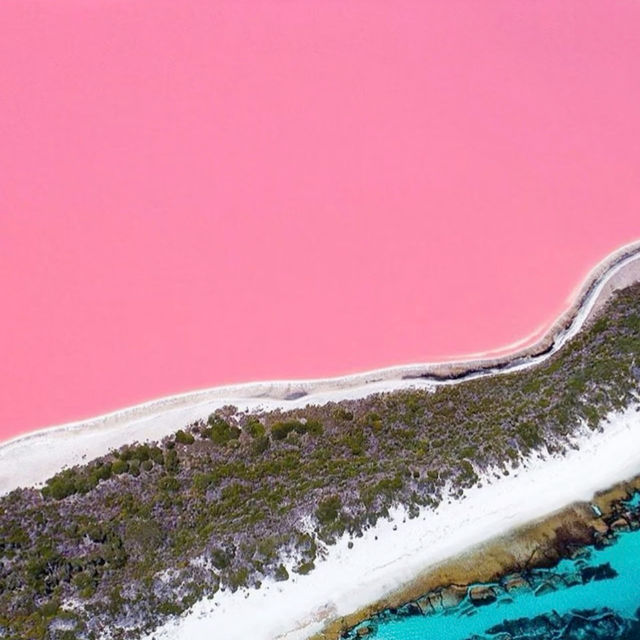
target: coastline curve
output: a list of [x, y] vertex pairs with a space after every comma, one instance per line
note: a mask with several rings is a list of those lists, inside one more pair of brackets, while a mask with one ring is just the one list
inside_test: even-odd
[[534, 343], [496, 355], [486, 354], [447, 361], [401, 365], [330, 378], [252, 382], [214, 387], [160, 398], [95, 417], [33, 431], [0, 443], [0, 496], [20, 486], [26, 486], [42, 482], [61, 468], [74, 465], [128, 443], [150, 439], [159, 439], [192, 421], [202, 418], [221, 406], [233, 404], [241, 411], [300, 408], [307, 405], [364, 397], [375, 393], [410, 388], [433, 388], [438, 385], [455, 384], [479, 377], [513, 372], [535, 366], [555, 353], [593, 319], [615, 291], [640, 281], [640, 240], [617, 249], [595, 266], [575, 291], [572, 302], [554, 323]]

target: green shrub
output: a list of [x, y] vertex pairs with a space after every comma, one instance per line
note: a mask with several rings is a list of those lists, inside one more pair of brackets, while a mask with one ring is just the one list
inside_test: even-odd
[[333, 418], [338, 421], [352, 421], [355, 415], [349, 410], [343, 407], [337, 407], [333, 412]]
[[289, 574], [285, 566], [281, 564], [277, 567], [274, 576], [277, 582], [278, 581], [285, 581], [289, 579]]
[[311, 572], [315, 567], [314, 561], [308, 561], [300, 564], [293, 570], [300, 575], [305, 575]]
[[158, 486], [160, 490], [165, 491], [176, 491], [180, 488], [180, 484], [178, 480], [173, 476], [163, 476], [158, 482]]
[[94, 577], [83, 571], [83, 572], [76, 574], [73, 579], [73, 584], [79, 592], [83, 592], [90, 593], [91, 591], [95, 591], [96, 583]]
[[220, 548], [216, 548], [211, 551], [211, 559], [213, 564], [217, 569], [221, 570], [226, 568], [230, 565], [231, 561], [231, 557], [227, 552]]
[[165, 454], [164, 465], [167, 473], [176, 473], [179, 468], [179, 462], [177, 452], [173, 449], [168, 449]]
[[136, 459], [141, 462], [150, 458], [150, 449], [149, 445], [143, 444], [144, 445], [130, 446], [122, 450], [119, 457], [123, 460], [129, 461], [130, 460]]
[[316, 516], [321, 525], [328, 525], [337, 519], [341, 506], [341, 500], [339, 496], [331, 496], [320, 502], [316, 510]]
[[525, 446], [528, 449], [538, 446], [542, 441], [538, 427], [528, 422], [519, 424], [516, 429], [518, 435]]
[[214, 476], [210, 473], [198, 473], [194, 475], [193, 482], [193, 487], [199, 492], [204, 493], [214, 481]]
[[117, 475], [127, 472], [129, 468], [129, 463], [121, 459], [116, 459], [112, 465], [112, 472]]
[[176, 432], [175, 437], [175, 441], [180, 444], [189, 445], [193, 444], [195, 440], [192, 434], [185, 431], [181, 429]]
[[129, 461], [129, 470], [128, 470], [131, 475], [135, 477], [139, 476], [140, 472], [140, 461], [136, 458], [134, 458]]
[[64, 470], [46, 481], [46, 487], [43, 488], [42, 492], [45, 497], [51, 497], [57, 500], [63, 499], [78, 492], [78, 486], [82, 487], [81, 477], [80, 479], [73, 470]]
[[178, 604], [174, 602], [168, 601], [160, 602], [157, 609], [161, 615], [179, 615], [183, 611], [182, 607]]
[[216, 444], [223, 445], [231, 440], [239, 438], [241, 431], [238, 427], [233, 426], [223, 419], [215, 414], [211, 414], [208, 419], [209, 428], [207, 432], [210, 439]]
[[270, 445], [270, 441], [268, 436], [263, 435], [258, 437], [257, 437], [253, 444], [253, 450], [255, 454], [259, 455], [263, 453], [268, 449]]
[[310, 419], [303, 423], [298, 420], [293, 420], [281, 421], [274, 423], [271, 427], [271, 433], [273, 438], [277, 440], [284, 440], [290, 433], [295, 432], [299, 434], [309, 433], [313, 435], [320, 435], [323, 431], [322, 425], [318, 420]]
[[252, 418], [248, 420], [246, 427], [247, 432], [254, 438], [259, 438], [265, 435], [265, 428], [263, 424], [256, 418]]
[[155, 464], [162, 465], [164, 464], [164, 456], [163, 452], [161, 448], [157, 446], [151, 446], [149, 449], [149, 454], [150, 460], [152, 460]]
[[59, 601], [55, 600], [51, 600], [44, 604], [40, 608], [40, 613], [45, 617], [51, 617], [57, 614], [59, 610], [60, 605]]
[[232, 592], [235, 592], [238, 588], [247, 586], [248, 584], [249, 572], [247, 567], [241, 567], [229, 575], [227, 582]]

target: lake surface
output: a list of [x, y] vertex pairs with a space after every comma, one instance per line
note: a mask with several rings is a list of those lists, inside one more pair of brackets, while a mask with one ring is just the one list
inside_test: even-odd
[[[587, 583], [564, 587], [539, 595], [529, 591], [502, 597], [494, 603], [478, 607], [471, 604], [468, 599], [446, 614], [401, 617], [385, 614], [384, 619], [375, 621], [378, 631], [365, 637], [377, 640], [466, 640], [470, 638], [504, 639], [509, 634], [514, 638], [536, 638], [540, 640], [554, 640], [558, 638], [583, 638], [587, 640], [610, 640], [640, 638], [640, 531], [620, 533], [614, 544], [599, 550], [589, 548], [581, 557], [571, 560], [564, 560], [552, 569], [536, 571], [537, 576], [557, 586], [564, 581], [571, 583], [570, 577], [588, 577]], [[629, 505], [636, 510], [640, 509], [640, 494], [636, 494]]]
[[590, 267], [638, 233], [640, 144], [638, 82], [640, 3], [564, 2], [322, 2], [309, 11], [307, 3], [174, 0], [99, 2], [1, 2], [0, 98], [0, 440], [31, 429], [87, 417], [164, 395], [232, 382], [326, 376], [500, 348], [523, 338], [554, 319]]

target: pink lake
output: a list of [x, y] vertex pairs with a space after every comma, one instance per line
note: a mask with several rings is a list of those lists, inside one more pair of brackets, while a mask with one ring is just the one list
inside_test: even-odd
[[212, 2], [208, 0], [4, 0], [0, 5], [0, 278], [0, 438], [176, 392], [238, 381], [325, 376], [499, 348], [552, 322], [589, 268], [618, 246], [640, 236], [640, 3], [576, 2]]

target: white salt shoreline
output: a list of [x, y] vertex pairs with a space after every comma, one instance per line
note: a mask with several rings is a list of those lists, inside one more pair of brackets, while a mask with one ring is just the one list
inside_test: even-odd
[[294, 575], [288, 582], [269, 582], [257, 590], [217, 593], [213, 599], [200, 602], [184, 615], [150, 634], [145, 640], [208, 640], [215, 637], [230, 640], [302, 640], [319, 631], [332, 619], [355, 612], [401, 588], [431, 566], [520, 526], [547, 516], [577, 501], [589, 501], [595, 493], [640, 474], [640, 406], [633, 406], [621, 413], [611, 415], [602, 432], [585, 431], [572, 442], [577, 446], [564, 456], [530, 458], [523, 467], [508, 476], [483, 478], [483, 486], [466, 491], [464, 499], [444, 503], [434, 511], [425, 510], [415, 519], [407, 518], [402, 510], [396, 509], [389, 520], [380, 521], [360, 538], [353, 538], [354, 547], [349, 550], [346, 536], [328, 550], [326, 559], [319, 562], [313, 572], [305, 576]]
[[[20, 486], [30, 486], [42, 482], [65, 466], [72, 466], [104, 454], [110, 450], [135, 441], [157, 440], [225, 405], [232, 404], [244, 411], [302, 408], [307, 405], [365, 397], [373, 393], [412, 388], [431, 388], [443, 384], [457, 384], [473, 377], [511, 372], [535, 366], [556, 352], [581, 329], [595, 311], [617, 290], [640, 280], [640, 240], [624, 246], [612, 253], [594, 268], [574, 294], [572, 303], [548, 331], [534, 343], [510, 353], [498, 349], [499, 356], [434, 363], [395, 366], [357, 374], [327, 379], [260, 382], [225, 386], [162, 398], [93, 418], [28, 433], [0, 444], [0, 496]], [[455, 380], [441, 380], [435, 379], [455, 373]], [[543, 355], [534, 355], [547, 348]]]

